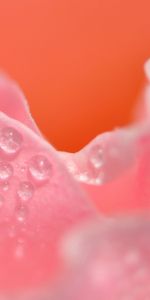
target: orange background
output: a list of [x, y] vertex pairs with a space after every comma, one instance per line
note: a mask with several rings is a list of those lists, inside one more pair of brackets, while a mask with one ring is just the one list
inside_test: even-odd
[[146, 58], [150, 56], [150, 0], [144, 0], [70, 0], [0, 0], [0, 66], [20, 83], [29, 101], [32, 113], [41, 129], [51, 142], [60, 149], [73, 151], [80, 148], [98, 133], [126, 123], [129, 119], [143, 77], [142, 66]]

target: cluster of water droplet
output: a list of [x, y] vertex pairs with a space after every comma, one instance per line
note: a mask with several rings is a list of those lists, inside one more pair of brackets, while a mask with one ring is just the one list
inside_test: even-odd
[[71, 172], [78, 181], [90, 184], [99, 185], [103, 184], [104, 180], [104, 167], [105, 163], [104, 150], [101, 144], [95, 144], [97, 145], [88, 146], [87, 148], [76, 154], [76, 160], [71, 162], [67, 163], [67, 165], [69, 172]]
[[[15, 156], [20, 149], [22, 144], [22, 137], [20, 133], [15, 129], [10, 127], [5, 127], [0, 130], [0, 149], [2, 156], [1, 154], [0, 167], [0, 184], [3, 190], [3, 191], [7, 191], [9, 187], [9, 182], [13, 175], [14, 169], [13, 171], [13, 167], [10, 162], [7, 162], [7, 155], [8, 157]], [[1, 193], [0, 195], [0, 207], [2, 207], [5, 202], [4, 196]], [[6, 155], [6, 157], [4, 156], [3, 158], [3, 154]]]
[[92, 182], [90, 183], [98, 184], [98, 185], [103, 183], [104, 179], [104, 167], [105, 163], [104, 152], [103, 145], [99, 144], [100, 145], [91, 146], [93, 147], [89, 149], [88, 156], [88, 164], [91, 174], [91, 178]]
[[[25, 168], [24, 169], [26, 177], [25, 180], [19, 180], [16, 190], [16, 195], [13, 197], [17, 199], [14, 215], [18, 224], [24, 226], [27, 219], [28, 214], [30, 206], [30, 202], [34, 195], [37, 186], [39, 187], [44, 184], [49, 180], [51, 173], [52, 168], [51, 164], [44, 154], [37, 154], [30, 158]], [[18, 169], [18, 167], [15, 163], [15, 159], [20, 152], [22, 148], [23, 142], [23, 138], [19, 131], [14, 128], [10, 127], [5, 127], [0, 130], [0, 186], [2, 190], [2, 193], [0, 193], [0, 208], [4, 206], [6, 195], [2, 195], [9, 190], [9, 186], [15, 172], [15, 165]], [[21, 257], [22, 245], [19, 241], [16, 249], [16, 253], [17, 257]], [[22, 170], [24, 166], [20, 165], [19, 168]]]
[[133, 164], [135, 155], [135, 148], [133, 134], [128, 132], [124, 130], [118, 130], [111, 133], [106, 133], [98, 137], [88, 145], [82, 150], [73, 156], [67, 164], [68, 169], [74, 176], [78, 180], [85, 183], [95, 185], [101, 185], [111, 181], [116, 178], [122, 173], [129, 167]]

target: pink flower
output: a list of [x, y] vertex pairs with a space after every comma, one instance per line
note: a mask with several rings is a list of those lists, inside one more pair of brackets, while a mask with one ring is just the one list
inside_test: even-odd
[[1, 76], [0, 81], [0, 220], [0, 295], [2, 299], [27, 300], [79, 300], [83, 299], [90, 300], [123, 300], [127, 299], [136, 300], [145, 300], [150, 298], [150, 239], [149, 235], [150, 225], [149, 209], [150, 205], [150, 123], [149, 119], [150, 111], [149, 105], [150, 97], [150, 62], [145, 63], [145, 70], [147, 78], [142, 94], [142, 100], [137, 111], [136, 120], [132, 126], [105, 133], [97, 137], [83, 149], [75, 154], [58, 152], [47, 142], [38, 129], [29, 112], [25, 98], [15, 83], [5, 76]]
[[57, 152], [41, 135], [30, 115], [26, 101], [16, 85], [8, 78], [1, 76], [0, 83], [0, 186], [0, 264], [1, 268], [0, 277], [0, 290], [2, 294], [6, 291], [12, 295], [13, 292], [17, 300], [16, 291], [19, 293], [26, 288], [26, 290], [33, 289], [38, 286], [48, 285], [50, 280], [55, 277], [57, 273], [62, 267], [58, 255], [58, 243], [61, 236], [76, 223], [82, 220], [93, 216], [97, 213], [93, 206], [86, 198], [85, 194], [67, 171]]

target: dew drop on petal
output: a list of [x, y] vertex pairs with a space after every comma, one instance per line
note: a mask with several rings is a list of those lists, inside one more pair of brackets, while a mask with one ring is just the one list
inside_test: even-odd
[[7, 154], [16, 154], [20, 149], [22, 144], [23, 138], [22, 140], [22, 135], [15, 129], [11, 127], [5, 127], [1, 130], [0, 135], [0, 148]]
[[105, 165], [103, 147], [100, 145], [95, 145], [91, 147], [90, 148], [86, 153], [86, 157], [87, 159], [86, 164], [81, 171], [80, 178], [78, 177], [79, 180], [82, 181], [81, 178], [81, 174], [85, 174], [87, 175], [84, 181], [85, 182], [90, 184], [99, 185], [103, 183], [104, 177], [104, 169]]
[[44, 181], [48, 180], [51, 174], [52, 170], [52, 166], [48, 159], [45, 156], [41, 155], [37, 155], [33, 157], [32, 158], [29, 163], [29, 171], [31, 175], [35, 180], [40, 181]]
[[86, 182], [84, 183], [88, 182], [89, 178], [89, 176], [87, 172], [82, 172], [80, 173], [75, 175], [76, 178], [81, 182]]
[[17, 207], [16, 212], [16, 217], [18, 221], [18, 222], [23, 223], [26, 221], [28, 215], [28, 211], [27, 207], [23, 206], [19, 207]]
[[13, 168], [9, 163], [5, 162], [0, 162], [0, 181], [5, 181], [11, 178], [13, 174]]
[[34, 188], [32, 184], [30, 182], [26, 181], [22, 182], [20, 182], [17, 192], [18, 195], [21, 200], [26, 201], [30, 200], [33, 196], [34, 192]]
[[90, 161], [93, 167], [97, 169], [98, 169], [102, 167], [104, 162], [103, 161], [103, 152], [102, 148], [98, 147], [93, 148], [91, 150], [90, 157]]

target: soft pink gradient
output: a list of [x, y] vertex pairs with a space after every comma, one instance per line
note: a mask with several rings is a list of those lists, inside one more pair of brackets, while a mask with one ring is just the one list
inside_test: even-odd
[[[14, 292], [14, 300], [33, 300], [35, 296], [28, 294], [29, 288], [35, 289], [36, 300], [61, 300], [100, 300], [122, 300], [130, 296], [132, 300], [146, 300], [150, 298], [149, 234], [150, 222], [149, 210], [150, 206], [150, 123], [149, 118], [150, 114], [149, 103], [150, 99], [149, 88], [150, 67], [148, 61], [145, 65], [146, 80], [143, 88], [133, 124], [124, 128], [105, 133], [97, 137], [77, 153], [64, 153], [58, 151], [46, 141], [36, 126], [31, 116], [24, 96], [15, 83], [5, 76], [1, 75], [0, 82], [0, 163], [12, 164], [13, 175], [9, 183], [9, 189], [4, 191], [2, 182], [0, 185], [1, 193], [6, 200], [0, 211], [1, 220], [0, 225], [1, 234], [0, 261], [1, 266], [0, 281], [0, 290], [5, 293]], [[5, 152], [1, 145], [2, 130], [7, 127], [11, 127], [21, 134], [23, 141], [19, 152], [12, 155]], [[19, 183], [26, 180], [33, 185], [34, 193], [30, 202], [26, 204], [27, 214], [21, 224], [15, 218], [20, 205], [17, 195]], [[51, 165], [51, 173], [47, 180], [42, 182], [32, 177], [29, 171], [30, 164], [35, 155], [44, 155]], [[20, 297], [16, 296], [20, 291]], [[25, 292], [27, 296], [22, 298]]]

